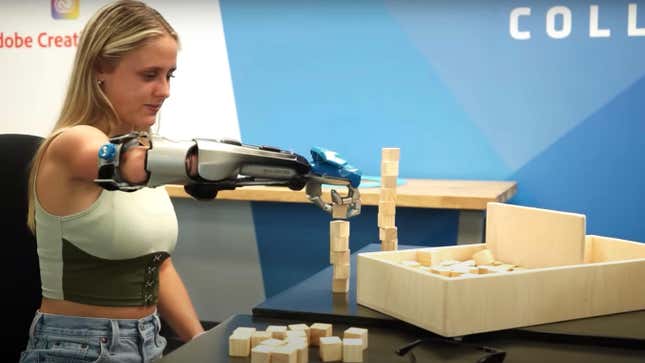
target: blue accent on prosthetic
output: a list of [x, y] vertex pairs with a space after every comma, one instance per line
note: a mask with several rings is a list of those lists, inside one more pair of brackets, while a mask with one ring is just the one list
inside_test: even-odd
[[116, 153], [116, 146], [109, 142], [101, 146], [98, 151], [98, 157], [104, 160], [109, 161], [114, 161], [114, 160]]
[[313, 160], [311, 163], [312, 172], [319, 175], [346, 179], [350, 181], [351, 186], [356, 188], [360, 185], [362, 173], [359, 169], [351, 165], [336, 152], [317, 146], [311, 149], [311, 153]]

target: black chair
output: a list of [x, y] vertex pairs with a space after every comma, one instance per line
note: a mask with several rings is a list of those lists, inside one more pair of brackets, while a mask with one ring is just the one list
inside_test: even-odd
[[4, 323], [0, 329], [0, 362], [17, 362], [21, 351], [25, 348], [28, 338], [28, 331], [35, 312], [41, 302], [41, 284], [35, 238], [26, 226], [27, 206], [27, 185], [31, 160], [43, 138], [31, 135], [9, 134], [0, 134], [0, 200], [2, 215], [0, 221], [2, 241], [1, 250], [2, 281], [0, 285], [3, 291], [2, 298], [4, 308], [2, 311]]

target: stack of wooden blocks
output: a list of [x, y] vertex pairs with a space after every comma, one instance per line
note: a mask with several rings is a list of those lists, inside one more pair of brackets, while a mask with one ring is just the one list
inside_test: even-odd
[[382, 148], [381, 171], [381, 185], [378, 209], [378, 216], [379, 238], [381, 242], [381, 250], [386, 251], [398, 250], [398, 233], [395, 224], [396, 192], [396, 188], [399, 171], [400, 148]]
[[350, 225], [348, 221], [344, 220], [334, 220], [330, 222], [330, 262], [333, 267], [333, 271], [332, 292], [337, 293], [347, 293], [349, 289], [350, 263], [349, 235], [350, 229]]

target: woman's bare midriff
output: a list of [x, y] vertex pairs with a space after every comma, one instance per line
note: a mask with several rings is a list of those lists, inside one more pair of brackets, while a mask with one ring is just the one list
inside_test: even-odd
[[105, 306], [89, 305], [63, 300], [55, 300], [43, 297], [39, 311], [43, 313], [72, 316], [118, 319], [138, 319], [148, 316], [156, 311], [156, 305], [146, 306], [126, 306], [122, 307], [112, 306]]

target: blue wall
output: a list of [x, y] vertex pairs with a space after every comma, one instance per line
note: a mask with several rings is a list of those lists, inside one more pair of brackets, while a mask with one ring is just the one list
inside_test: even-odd
[[[628, 3], [639, 6], [635, 26], [645, 28], [645, 1], [463, 1], [441, 0], [430, 1], [324, 0], [306, 1], [220, 0], [242, 140], [247, 143], [276, 145], [307, 155], [311, 146], [320, 145], [336, 150], [368, 175], [379, 175], [380, 149], [386, 146], [401, 147], [400, 176], [411, 178], [437, 178], [517, 180], [519, 192], [512, 203], [587, 214], [587, 232], [645, 242], [645, 231], [640, 220], [645, 209], [643, 155], [645, 123], [645, 37], [628, 35]], [[253, 207], [267, 297], [325, 266], [326, 239], [320, 240], [328, 218], [311, 207], [257, 203]], [[396, 213], [401, 234], [399, 243], [446, 244], [456, 241], [456, 217], [455, 212], [412, 210]], [[554, 6], [565, 6], [571, 13], [571, 33], [564, 39], [554, 39], [545, 32], [547, 11]], [[368, 211], [351, 222], [358, 234], [355, 249], [377, 239], [374, 212]], [[509, 32], [510, 12], [519, 6], [531, 8], [531, 15], [519, 17], [518, 31], [531, 31], [531, 39], [515, 40]], [[599, 27], [611, 29], [611, 37], [593, 38], [589, 36], [590, 4], [598, 5]], [[316, 256], [309, 264], [295, 263], [291, 259], [307, 252]], [[427, 220], [440, 220], [442, 226], [426, 227]], [[556, 16], [555, 29], [563, 28], [563, 16]], [[294, 255], [284, 254], [273, 247], [290, 248]]]

